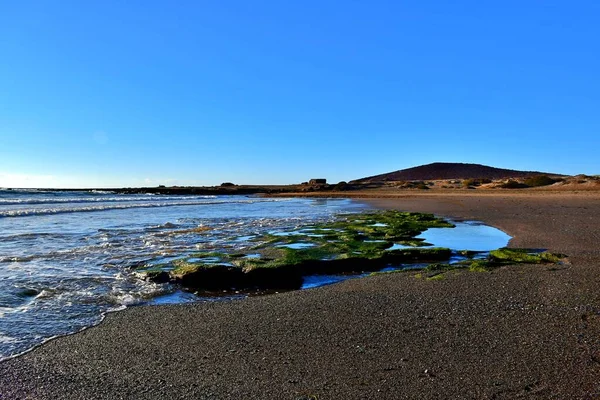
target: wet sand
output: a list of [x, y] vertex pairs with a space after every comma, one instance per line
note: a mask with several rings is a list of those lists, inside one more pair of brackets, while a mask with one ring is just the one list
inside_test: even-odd
[[0, 363], [0, 399], [117, 399], [121, 398], [218, 399], [536, 399], [600, 399], [600, 194], [564, 193], [465, 195], [411, 195], [393, 199], [367, 200], [375, 206], [429, 212], [455, 218], [481, 220], [514, 236], [510, 246], [544, 248], [569, 255], [569, 264], [546, 266], [532, 265], [508, 266], [486, 273], [458, 272], [436, 281], [415, 278], [415, 271], [352, 280], [326, 287], [220, 303], [170, 306], [137, 307], [109, 315], [101, 325], [77, 334], [52, 341], [23, 356]]

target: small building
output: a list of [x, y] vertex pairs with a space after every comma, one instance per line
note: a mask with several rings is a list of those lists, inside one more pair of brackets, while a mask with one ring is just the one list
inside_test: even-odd
[[308, 185], [323, 185], [327, 184], [327, 180], [325, 179], [310, 179], [308, 183], [310, 184]]

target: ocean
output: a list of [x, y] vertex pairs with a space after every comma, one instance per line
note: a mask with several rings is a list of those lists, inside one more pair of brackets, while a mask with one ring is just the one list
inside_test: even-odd
[[174, 196], [137, 194], [133, 195], [94, 191], [69, 192], [34, 190], [0, 190], [0, 360], [22, 353], [54, 337], [79, 331], [100, 322], [107, 312], [120, 310], [131, 305], [197, 301], [215, 301], [215, 298], [201, 298], [170, 285], [146, 282], [135, 273], [135, 268], [163, 263], [200, 251], [242, 249], [253, 245], [249, 240], [256, 235], [293, 229], [316, 222], [328, 220], [341, 213], [358, 212], [367, 209], [365, 205], [345, 199], [276, 199], [246, 196]]

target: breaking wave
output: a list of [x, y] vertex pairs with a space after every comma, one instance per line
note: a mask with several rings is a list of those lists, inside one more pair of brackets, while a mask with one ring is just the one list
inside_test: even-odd
[[260, 202], [265, 202], [282, 201], [279, 199], [248, 199], [250, 200], [220, 201], [190, 201], [152, 202], [125, 204], [116, 204], [92, 206], [52, 208], [24, 208], [0, 211], [0, 218], [5, 217], [19, 217], [41, 215], [61, 214], [66, 213], [95, 212], [111, 210], [129, 209], [136, 208], [155, 208], [164, 207], [187, 206], [220, 205], [236, 203], [241, 204], [250, 204]]
[[[55, 204], [78, 203], [102, 203], [125, 202], [138, 202], [147, 200], [146, 198], [134, 197], [94, 197], [74, 198], [24, 198], [0, 199], [0, 205], [24, 205]], [[216, 198], [216, 196], [181, 196], [177, 197], [171, 196], [160, 197], [160, 201], [171, 201], [192, 200]]]

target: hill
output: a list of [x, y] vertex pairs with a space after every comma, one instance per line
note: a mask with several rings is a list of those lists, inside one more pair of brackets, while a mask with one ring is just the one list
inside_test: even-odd
[[352, 183], [368, 183], [373, 182], [396, 181], [433, 180], [456, 179], [473, 179], [484, 178], [491, 179], [518, 178], [524, 178], [536, 175], [541, 175], [562, 176], [559, 174], [534, 171], [523, 171], [497, 168], [479, 164], [457, 163], [447, 163], [437, 162], [429, 164], [396, 171], [360, 179], [352, 181]]

